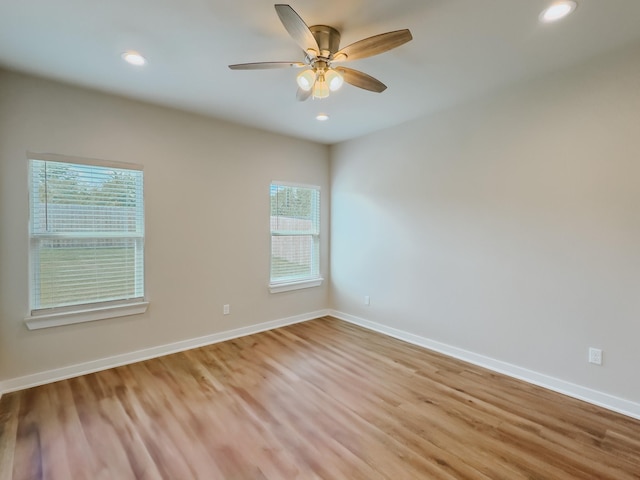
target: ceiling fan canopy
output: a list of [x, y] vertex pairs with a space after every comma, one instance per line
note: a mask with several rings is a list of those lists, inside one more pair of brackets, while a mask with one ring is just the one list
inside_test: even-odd
[[408, 29], [393, 31], [366, 38], [340, 49], [340, 32], [333, 27], [322, 25], [308, 26], [290, 5], [276, 4], [275, 9], [284, 27], [304, 53], [303, 61], [281, 62], [262, 62], [228, 65], [231, 70], [248, 70], [282, 68], [304, 68], [297, 78], [298, 89], [296, 96], [298, 100], [303, 101], [309, 98], [326, 98], [331, 92], [340, 88], [344, 82], [369, 91], [380, 93], [388, 87], [375, 78], [360, 71], [338, 65], [343, 62], [365, 58], [383, 53], [399, 46], [411, 40], [412, 36]]

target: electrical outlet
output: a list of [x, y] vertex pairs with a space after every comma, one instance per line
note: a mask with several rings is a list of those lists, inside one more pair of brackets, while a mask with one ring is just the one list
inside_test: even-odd
[[370, 304], [370, 295], [369, 297], [368, 295], [364, 297], [364, 305], [365, 305], [369, 306]]
[[591, 347], [590, 349], [589, 347], [589, 363], [595, 364], [598, 365], [602, 365], [602, 350], [600, 349], [595, 348]]
[[225, 304], [224, 306], [223, 304], [223, 314], [226, 315], [230, 314], [230, 306], [229, 304]]

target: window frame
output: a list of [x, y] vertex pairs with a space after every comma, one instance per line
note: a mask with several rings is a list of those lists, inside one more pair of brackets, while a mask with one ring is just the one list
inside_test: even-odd
[[[274, 186], [279, 187], [289, 187], [309, 189], [314, 190], [317, 194], [317, 209], [318, 213], [317, 224], [317, 233], [302, 233], [296, 234], [288, 231], [288, 235], [301, 236], [306, 236], [311, 235], [314, 239], [313, 243], [312, 260], [312, 274], [302, 278], [278, 280], [272, 279], [272, 260], [273, 238], [281, 235], [276, 233], [275, 236], [270, 223], [269, 285], [270, 293], [278, 293], [320, 286], [324, 280], [321, 274], [321, 256], [320, 252], [321, 248], [321, 187], [316, 185], [281, 181], [270, 181], [269, 190], [269, 199], [271, 199], [271, 191]], [[271, 204], [269, 204], [270, 222], [272, 217]]]
[[[102, 160], [80, 157], [74, 157], [56, 154], [27, 152], [28, 194], [29, 201], [28, 210], [29, 214], [28, 223], [28, 302], [28, 314], [24, 318], [27, 328], [31, 330], [132, 315], [144, 313], [148, 307], [149, 303], [146, 297], [146, 257], [143, 252], [142, 261], [142, 295], [127, 299], [92, 302], [75, 305], [48, 307], [35, 309], [33, 263], [38, 252], [34, 246], [34, 242], [42, 241], [49, 237], [59, 239], [80, 239], [83, 235], [62, 234], [52, 235], [35, 235], [32, 231], [32, 169], [32, 161], [57, 162], [93, 167], [133, 170], [143, 172], [143, 166], [138, 164]], [[144, 174], [142, 177], [142, 188], [140, 201], [142, 210], [142, 234], [131, 235], [114, 234], [112, 238], [135, 238], [140, 239], [144, 250], [145, 239]]]

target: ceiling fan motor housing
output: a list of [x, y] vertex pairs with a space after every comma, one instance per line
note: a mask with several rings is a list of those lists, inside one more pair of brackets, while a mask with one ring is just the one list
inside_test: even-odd
[[328, 58], [339, 50], [340, 40], [341, 36], [339, 31], [332, 27], [324, 25], [314, 25], [309, 28], [319, 47], [320, 51], [318, 56]]

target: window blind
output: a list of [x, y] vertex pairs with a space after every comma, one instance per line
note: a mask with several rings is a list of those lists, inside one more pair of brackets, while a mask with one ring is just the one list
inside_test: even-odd
[[319, 246], [320, 224], [320, 189], [316, 187], [298, 186], [279, 183], [271, 183], [271, 284], [285, 283], [319, 278]]
[[138, 299], [144, 298], [144, 229], [143, 174], [142, 170], [68, 162], [30, 159], [30, 300], [32, 313], [47, 309]]

